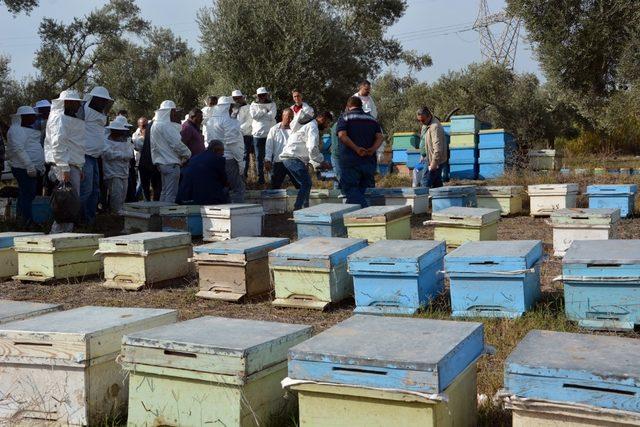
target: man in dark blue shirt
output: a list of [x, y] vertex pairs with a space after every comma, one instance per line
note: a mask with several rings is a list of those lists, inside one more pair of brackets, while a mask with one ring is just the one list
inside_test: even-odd
[[212, 140], [205, 151], [191, 158], [188, 163], [182, 170], [177, 199], [178, 204], [199, 205], [211, 205], [228, 203], [228, 192], [226, 188], [228, 185], [225, 169], [224, 146], [222, 142], [217, 140]]
[[369, 206], [364, 196], [367, 188], [375, 187], [375, 173], [377, 165], [376, 153], [383, 141], [381, 127], [373, 116], [363, 111], [361, 99], [355, 96], [350, 98], [347, 103], [347, 110], [339, 119], [336, 129], [340, 143], [339, 150], [340, 186], [347, 199], [347, 203], [354, 204], [359, 204], [363, 207]]

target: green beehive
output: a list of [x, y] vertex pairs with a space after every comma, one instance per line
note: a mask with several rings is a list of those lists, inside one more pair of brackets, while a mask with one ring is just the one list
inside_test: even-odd
[[449, 144], [450, 148], [473, 148], [477, 147], [477, 140], [478, 136], [474, 133], [452, 133], [450, 136], [450, 142]]
[[409, 149], [418, 148], [420, 144], [420, 137], [418, 133], [412, 132], [398, 132], [393, 134], [393, 149]]

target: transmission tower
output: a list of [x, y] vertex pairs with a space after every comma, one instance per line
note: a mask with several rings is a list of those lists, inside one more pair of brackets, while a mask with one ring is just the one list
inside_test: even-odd
[[[486, 0], [479, 0], [479, 10], [478, 15], [473, 27], [479, 34], [482, 54], [485, 59], [510, 69], [514, 67], [518, 41], [521, 25], [521, 20], [508, 14], [505, 10], [491, 14]], [[492, 25], [495, 29], [496, 23], [502, 27], [502, 31], [492, 31]]]

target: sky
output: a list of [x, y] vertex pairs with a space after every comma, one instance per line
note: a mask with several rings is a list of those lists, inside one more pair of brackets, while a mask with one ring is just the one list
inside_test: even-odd
[[[433, 60], [433, 65], [414, 76], [421, 80], [432, 82], [450, 70], [459, 70], [471, 63], [482, 60], [478, 33], [470, 29], [478, 13], [478, 0], [408, 0], [408, 8], [405, 15], [387, 32], [400, 40], [405, 48], [415, 50], [420, 54], [429, 53]], [[35, 72], [32, 65], [34, 53], [39, 48], [38, 25], [44, 16], [69, 23], [73, 16], [83, 15], [106, 2], [94, 0], [40, 0], [40, 6], [28, 16], [23, 14], [14, 17], [0, 5], [0, 53], [10, 56], [13, 76], [21, 79]], [[197, 51], [199, 31], [194, 19], [198, 10], [211, 4], [211, 0], [136, 0], [144, 17], [156, 26], [168, 27], [188, 42]], [[519, 72], [534, 72], [542, 79], [539, 66], [525, 38], [526, 34], [521, 30], [516, 58], [515, 69]], [[504, 8], [505, 0], [489, 0], [489, 7], [492, 12]], [[402, 74], [407, 70], [403, 67], [394, 67], [394, 71]]]

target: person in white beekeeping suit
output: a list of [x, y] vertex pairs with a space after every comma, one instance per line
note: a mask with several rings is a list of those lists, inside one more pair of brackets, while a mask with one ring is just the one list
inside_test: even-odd
[[201, 110], [203, 114], [202, 134], [203, 132], [205, 146], [207, 146], [210, 139], [208, 139], [208, 131], [206, 125], [207, 120], [210, 118], [213, 111], [213, 107], [217, 104], [218, 97], [214, 96], [208, 96], [206, 100], [205, 105]]
[[81, 201], [84, 219], [89, 225], [95, 222], [97, 208], [100, 197], [100, 177], [99, 162], [104, 150], [105, 127], [107, 120], [107, 114], [113, 102], [107, 89], [96, 85], [86, 97], [86, 101], [83, 107], [86, 132], [85, 161], [83, 168], [83, 176], [80, 189], [80, 201]]
[[118, 116], [105, 128], [109, 131], [109, 135], [105, 141], [105, 150], [103, 156], [103, 164], [104, 178], [107, 185], [109, 196], [109, 206], [112, 213], [119, 213], [122, 209], [127, 193], [128, 182], [131, 159], [134, 157], [133, 147], [129, 133], [129, 124], [125, 116]]
[[[59, 98], [53, 100], [51, 109], [47, 123], [45, 140], [44, 145], [45, 161], [52, 165], [50, 174], [56, 178], [51, 181], [57, 180], [65, 183], [69, 183], [78, 196], [80, 195], [81, 176], [85, 160], [85, 149], [86, 131], [81, 109], [82, 96], [74, 90], [69, 89], [61, 92]], [[72, 232], [74, 223], [60, 223], [54, 222], [51, 229], [51, 233]]]
[[245, 95], [239, 90], [234, 90], [231, 95], [234, 101], [234, 105], [231, 116], [232, 118], [236, 118], [239, 122], [243, 136], [244, 146], [244, 166], [243, 174], [245, 181], [248, 176], [248, 169], [250, 162], [250, 155], [253, 153], [255, 157], [253, 145], [252, 124], [253, 121], [250, 112], [250, 107], [247, 103]]
[[309, 116], [313, 116], [314, 112], [313, 108], [309, 106], [306, 102], [303, 101], [303, 96], [301, 90], [297, 89], [292, 89], [292, 97], [294, 104], [290, 107], [294, 114], [294, 119], [303, 111]]
[[212, 140], [220, 140], [224, 145], [225, 169], [230, 188], [230, 199], [232, 203], [242, 203], [244, 199], [245, 185], [241, 175], [244, 165], [244, 144], [243, 137], [239, 121], [231, 117], [232, 107], [234, 103], [232, 97], [224, 96], [219, 98], [218, 103], [214, 109], [212, 117], [208, 121], [207, 125], [210, 131]]
[[277, 108], [275, 103], [271, 100], [269, 91], [264, 87], [259, 87], [256, 92], [257, 99], [250, 105], [250, 114], [252, 118], [252, 126], [253, 144], [257, 166], [258, 184], [264, 184], [264, 163], [266, 139], [269, 131], [276, 123]]
[[161, 103], [160, 107], [156, 112], [150, 134], [150, 146], [152, 161], [159, 169], [161, 176], [162, 188], [160, 197], [160, 201], [166, 202], [175, 203], [179, 187], [180, 171], [180, 167], [188, 161], [191, 155], [190, 151], [186, 145], [182, 143], [180, 131], [180, 119], [177, 108], [174, 102], [170, 100], [166, 100]]
[[36, 195], [38, 177], [43, 175], [45, 170], [43, 146], [40, 144], [41, 130], [32, 128], [37, 119], [37, 112], [30, 106], [22, 106], [17, 109], [16, 115], [12, 115], [12, 122], [7, 135], [6, 158], [11, 168], [12, 173], [18, 183], [19, 192], [17, 206], [17, 213], [23, 223], [29, 225], [32, 221], [32, 203]]

